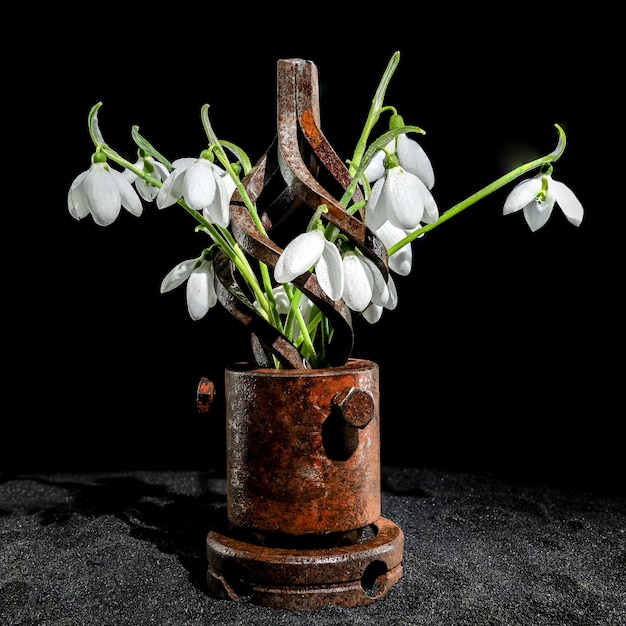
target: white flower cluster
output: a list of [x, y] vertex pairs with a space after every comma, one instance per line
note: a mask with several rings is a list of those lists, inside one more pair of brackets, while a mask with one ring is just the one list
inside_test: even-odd
[[[433, 166], [419, 143], [404, 134], [400, 134], [382, 150], [378, 151], [364, 172], [367, 181], [373, 184], [365, 209], [366, 223], [388, 249], [425, 223], [435, 223], [440, 214], [430, 190], [434, 184]], [[376, 265], [357, 249], [349, 249], [342, 255], [336, 245], [328, 241], [320, 230], [314, 230], [299, 235], [287, 245], [276, 266], [274, 274], [277, 283], [289, 283], [313, 266], [320, 286], [332, 300], [342, 299], [351, 310], [363, 313], [364, 318], [371, 323], [378, 321], [384, 309], [394, 309], [397, 304], [397, 293], [392, 274], [385, 280]], [[412, 262], [411, 246], [406, 245], [389, 258], [389, 269], [404, 277], [410, 273]], [[391, 161], [392, 167], [386, 167]]]
[[[159, 189], [128, 169], [120, 172], [97, 160], [73, 181], [68, 194], [68, 210], [78, 220], [90, 214], [98, 225], [110, 225], [118, 216], [122, 207], [139, 217], [143, 209], [141, 200], [154, 201], [159, 209], [171, 206], [182, 199], [211, 223], [227, 228], [229, 224], [229, 202], [236, 185], [226, 171], [206, 158], [181, 158], [174, 161], [172, 172], [150, 156], [134, 164], [139, 169], [151, 165], [151, 175], [163, 183]], [[373, 157], [365, 172], [368, 182], [373, 184], [365, 209], [366, 222], [388, 249], [425, 224], [434, 224], [439, 217], [439, 210], [431, 192], [435, 179], [432, 164], [420, 144], [405, 134], [401, 134]], [[313, 267], [321, 288], [334, 301], [342, 299], [351, 310], [361, 313], [371, 324], [379, 320], [384, 309], [394, 309], [397, 304], [397, 291], [391, 272], [386, 282], [374, 263], [358, 250], [349, 250], [342, 254], [336, 244], [325, 238], [321, 229], [298, 234], [286, 247], [275, 266], [274, 277], [277, 283], [289, 283]], [[531, 230], [536, 231], [547, 222], [555, 204], [559, 205], [569, 221], [578, 226], [582, 222], [583, 206], [568, 186], [542, 173], [518, 183], [504, 202], [504, 215], [521, 210]], [[162, 281], [161, 292], [166, 293], [188, 280], [186, 294], [189, 314], [195, 320], [201, 319], [217, 302], [212, 261], [199, 257], [178, 263]], [[408, 276], [412, 266], [412, 247], [407, 244], [389, 257], [389, 269], [401, 276]], [[303, 297], [302, 308], [310, 312], [313, 306]]]
[[[98, 225], [107, 226], [115, 221], [123, 208], [138, 218], [143, 212], [143, 202], [154, 202], [160, 210], [179, 203], [192, 214], [212, 241], [200, 254], [178, 263], [161, 282], [161, 293], [168, 292], [186, 282], [187, 311], [193, 320], [201, 320], [218, 301], [214, 257], [216, 248], [225, 253], [250, 289], [253, 305], [262, 316], [282, 332], [290, 329], [292, 342], [298, 334], [311, 335], [307, 349], [314, 355], [313, 338], [321, 313], [309, 299], [294, 286], [294, 280], [312, 270], [322, 291], [334, 302], [342, 300], [347, 307], [371, 323], [377, 322], [385, 310], [395, 309], [399, 300], [393, 275], [407, 276], [413, 267], [411, 242], [455, 214], [532, 169], [539, 169], [539, 173], [518, 183], [507, 196], [503, 210], [504, 215], [522, 211], [530, 230], [535, 231], [544, 226], [557, 204], [571, 224], [581, 225], [584, 211], [581, 202], [566, 185], [552, 178], [553, 163], [561, 156], [565, 146], [565, 134], [557, 124], [559, 143], [554, 152], [521, 166], [441, 215], [431, 191], [436, 183], [433, 167], [423, 148], [408, 132], [422, 132], [419, 128], [406, 126], [393, 107], [384, 106], [378, 94], [365, 126], [370, 130], [383, 111], [393, 111], [388, 133], [371, 143], [365, 159], [367, 135], [361, 138], [362, 153], [351, 162], [353, 181], [363, 193], [364, 203], [359, 209], [364, 223], [388, 250], [388, 271], [386, 278], [374, 263], [335, 229], [333, 236], [323, 222], [323, 206], [319, 208], [307, 231], [296, 233], [279, 256], [272, 275], [261, 280], [239, 249], [230, 229], [232, 194], [238, 188], [252, 217], [257, 211], [238, 177], [243, 166], [244, 176], [252, 170], [246, 154], [231, 143], [227, 146], [240, 159], [233, 165], [207, 119], [203, 119], [211, 145], [197, 158], [181, 158], [170, 163], [141, 138], [134, 137], [140, 148], [140, 158], [134, 162], [127, 161], [105, 143], [98, 127], [97, 112], [101, 103], [93, 108], [89, 119], [90, 131], [96, 147], [90, 168], [73, 179], [68, 194], [68, 211], [78, 220], [90, 215]], [[385, 88], [397, 60], [395, 56], [381, 83]], [[122, 172], [113, 168], [109, 160], [123, 166]]]

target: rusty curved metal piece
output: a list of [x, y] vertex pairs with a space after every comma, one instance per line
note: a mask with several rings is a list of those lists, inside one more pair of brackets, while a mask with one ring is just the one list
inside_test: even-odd
[[[377, 265], [383, 276], [387, 276], [387, 254], [384, 245], [358, 218], [348, 213], [334, 197], [320, 184], [315, 176], [322, 165], [345, 190], [351, 183], [351, 175], [320, 130], [317, 69], [313, 63], [296, 58], [278, 61], [278, 133], [271, 145], [242, 182], [251, 202], [257, 203], [272, 181], [280, 176], [282, 189], [264, 209], [259, 209], [259, 216], [266, 232], [262, 232], [253, 221], [239, 192], [235, 190], [230, 203], [230, 213], [233, 236], [245, 252], [273, 269], [283, 249], [267, 235], [276, 224], [285, 220], [302, 204], [313, 212], [323, 203], [329, 211], [323, 216], [341, 231], [345, 236]], [[238, 286], [228, 259], [218, 255], [216, 259], [216, 289], [221, 305], [251, 330], [254, 345], [259, 341], [265, 353], [272, 353], [286, 368], [306, 368], [307, 364], [292, 343], [260, 315]], [[332, 366], [343, 365], [351, 355], [354, 341], [351, 312], [342, 300], [334, 302], [322, 291], [314, 273], [307, 272], [292, 281], [326, 316], [333, 329], [333, 338], [329, 347], [328, 359]], [[352, 199], [356, 202], [363, 198], [358, 187]], [[268, 365], [255, 349], [255, 355], [262, 366]]]
[[[302, 132], [308, 144], [324, 166], [346, 190], [351, 181], [349, 172], [320, 129], [320, 120], [317, 67], [311, 62], [299, 59], [279, 60], [278, 67], [278, 132], [280, 167], [284, 179], [312, 210], [323, 204], [327, 206], [328, 212], [324, 217], [338, 228], [367, 256], [374, 262], [386, 279], [388, 271], [386, 248], [373, 232], [368, 229], [362, 221], [347, 212], [341, 204], [321, 186], [303, 160], [301, 145], [298, 141], [298, 130]], [[357, 202], [362, 199], [358, 188], [353, 200]]]
[[[267, 322], [258, 312], [239, 287], [235, 278], [231, 261], [220, 251], [214, 259], [214, 266], [218, 280], [216, 284], [217, 295], [220, 302], [234, 317], [248, 328], [254, 337], [261, 342], [262, 346], [269, 349], [278, 359], [284, 367], [298, 369], [304, 367], [302, 357], [297, 348], [282, 335], [279, 330]], [[262, 362], [258, 365], [265, 366], [270, 364]], [[261, 360], [260, 354], [256, 360]]]

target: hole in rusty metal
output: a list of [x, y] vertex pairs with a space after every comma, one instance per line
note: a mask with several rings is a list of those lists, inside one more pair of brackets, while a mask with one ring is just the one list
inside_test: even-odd
[[244, 569], [234, 561], [226, 560], [223, 564], [222, 569], [222, 573], [224, 585], [228, 587], [232, 595], [236, 596], [240, 600], [251, 599], [254, 587], [252, 582], [247, 579], [247, 575]]
[[375, 598], [381, 595], [385, 591], [388, 569], [386, 564], [382, 561], [376, 560], [369, 564], [366, 568], [361, 579], [361, 584], [367, 596], [370, 597]]
[[327, 457], [332, 460], [344, 461], [351, 457], [359, 446], [359, 429], [351, 425], [347, 424], [338, 411], [333, 410], [322, 426], [322, 443]]

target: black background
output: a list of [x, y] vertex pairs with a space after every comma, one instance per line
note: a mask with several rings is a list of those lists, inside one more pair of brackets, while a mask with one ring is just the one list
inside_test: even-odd
[[[163, 14], [95, 13], [34, 41], [33, 62], [18, 61], [5, 125], [18, 140], [13, 164], [5, 163], [5, 211], [11, 214], [5, 229], [5, 408], [1, 463], [15, 471], [221, 468], [224, 461], [222, 370], [232, 362], [250, 358], [249, 338], [222, 309], [213, 309], [202, 322], [192, 322], [186, 311], [183, 288], [160, 296], [160, 279], [179, 261], [197, 255], [204, 242], [188, 215], [174, 207], [161, 211], [148, 204], [139, 220], [124, 211], [111, 227], [97, 227], [90, 218], [77, 222], [68, 214], [66, 193], [74, 177], [88, 168], [92, 147], [85, 122], [90, 107], [101, 100], [100, 125], [107, 142], [126, 156], [135, 155], [130, 130], [133, 124], [168, 157], [196, 156], [206, 146], [199, 110], [207, 102], [217, 134], [244, 147], [254, 162], [270, 144], [275, 132], [276, 61], [295, 56], [315, 61], [319, 69], [322, 130], [342, 158], [349, 157], [390, 54], [399, 49], [402, 59], [386, 96], [408, 122], [427, 130], [422, 142], [435, 167], [434, 195], [442, 212], [504, 173], [517, 158], [549, 153], [556, 144], [555, 122], [565, 127], [569, 144], [553, 175], [573, 188], [586, 210], [579, 229], [568, 223], [557, 207], [546, 227], [532, 234], [520, 214], [501, 216], [508, 187], [415, 242], [412, 275], [396, 279], [400, 305], [373, 326], [357, 318], [354, 356], [376, 360], [381, 372], [382, 457], [385, 465], [429, 466], [617, 488], [622, 483], [623, 261], [616, 235], [624, 203], [608, 167], [618, 129], [612, 116], [617, 62], [610, 35], [589, 46], [594, 18], [571, 15], [566, 28], [557, 13], [493, 18], [480, 14], [370, 16], [362, 22], [309, 9], [256, 8], [219, 21], [213, 10], [181, 7]], [[196, 414], [196, 387], [203, 375], [217, 382], [218, 396], [209, 417]]]

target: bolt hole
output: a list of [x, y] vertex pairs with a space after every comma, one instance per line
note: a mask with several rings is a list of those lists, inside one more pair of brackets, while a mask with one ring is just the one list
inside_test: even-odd
[[237, 600], [249, 600], [252, 596], [254, 588], [252, 582], [248, 580], [246, 571], [239, 565], [236, 562], [230, 561], [223, 562], [222, 573], [224, 585], [228, 587], [231, 596], [235, 596]]
[[359, 446], [359, 429], [346, 423], [337, 412], [332, 411], [329, 416], [322, 425], [322, 441], [326, 455], [332, 460], [344, 461], [350, 458]]
[[387, 581], [387, 574], [388, 570], [386, 564], [382, 561], [374, 561], [368, 565], [363, 573], [361, 580], [361, 584], [366, 595], [372, 598], [378, 598], [385, 592]]

